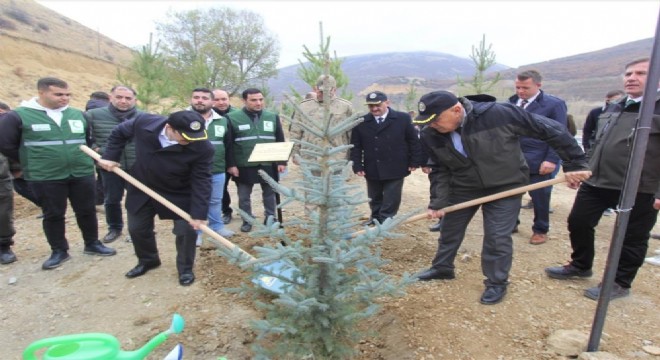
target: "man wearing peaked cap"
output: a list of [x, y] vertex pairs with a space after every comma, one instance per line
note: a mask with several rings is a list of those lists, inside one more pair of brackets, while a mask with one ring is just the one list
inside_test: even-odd
[[404, 179], [412, 171], [421, 166], [424, 161], [417, 132], [413, 125], [410, 117], [407, 113], [396, 111], [390, 108], [388, 98], [383, 92], [373, 91], [366, 95], [366, 102], [370, 113], [364, 116], [364, 121], [352, 129], [351, 142], [354, 146], [350, 154], [354, 173], [365, 178], [371, 213], [370, 218], [364, 225], [371, 225], [375, 221], [381, 223], [397, 214], [401, 200], [401, 195]]
[[[495, 102], [493, 96], [479, 95], [459, 98], [447, 91], [435, 91], [422, 96], [418, 104], [419, 114], [413, 122], [425, 125], [420, 134], [423, 147], [429, 157], [427, 172], [431, 183], [430, 201], [427, 212], [430, 218], [446, 218], [438, 242], [438, 248], [430, 269], [417, 274], [418, 280], [451, 279], [455, 277], [454, 259], [463, 240], [467, 226], [480, 206], [475, 206], [446, 214], [441, 210], [449, 205], [456, 204], [529, 184], [529, 171], [520, 147], [519, 136], [528, 136], [547, 141], [557, 152], [564, 161], [563, 167], [568, 183], [574, 185], [586, 179], [592, 174], [588, 169], [585, 155], [564, 126], [551, 119], [527, 112], [515, 105]], [[486, 288], [480, 299], [481, 304], [496, 304], [504, 298], [508, 283], [508, 277], [512, 262], [512, 231], [516, 223], [522, 194], [482, 204], [484, 230], [482, 254], [482, 271], [485, 277]]]
[[215, 150], [208, 140], [203, 117], [198, 113], [186, 110], [173, 113], [167, 118], [150, 114], [117, 125], [108, 139], [107, 148], [98, 164], [108, 171], [117, 166], [123, 149], [130, 140], [135, 144], [137, 157], [134, 165], [131, 170], [131, 175], [148, 187], [164, 197], [189, 214], [193, 220], [188, 222], [132, 185], [128, 186], [126, 205], [128, 217], [128, 227], [138, 261], [137, 265], [125, 274], [129, 279], [143, 275], [161, 264], [154, 231], [154, 218], [157, 214], [162, 219], [172, 219], [177, 251], [176, 263], [179, 276], [179, 283], [183, 286], [191, 285], [195, 279], [193, 268], [196, 249], [197, 230], [201, 224], [206, 224], [212, 184], [211, 169]]

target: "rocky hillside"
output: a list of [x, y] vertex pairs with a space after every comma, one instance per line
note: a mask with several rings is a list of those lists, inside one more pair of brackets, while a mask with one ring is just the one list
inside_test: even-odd
[[36, 95], [36, 81], [43, 76], [54, 76], [62, 78], [68, 82], [74, 95], [71, 103], [77, 107], [83, 107], [91, 92], [99, 90], [108, 90], [116, 81], [117, 69], [127, 64], [133, 55], [131, 49], [70, 19], [42, 6], [31, 0], [0, 0], [0, 71], [3, 75], [3, 85], [0, 89], [0, 100], [14, 107], [24, 100]]

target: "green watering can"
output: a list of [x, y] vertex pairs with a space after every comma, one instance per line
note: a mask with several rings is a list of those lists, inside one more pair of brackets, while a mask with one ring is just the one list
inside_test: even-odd
[[173, 317], [171, 327], [167, 330], [157, 335], [141, 348], [133, 351], [124, 351], [120, 349], [120, 343], [115, 337], [108, 334], [100, 333], [95, 333], [75, 334], [49, 338], [36, 341], [28, 346], [23, 353], [23, 360], [35, 360], [40, 359], [35, 355], [40, 349], [47, 348], [42, 356], [41, 360], [142, 360], [158, 346], [166, 340], [170, 334], [176, 334], [181, 333], [185, 325], [183, 317], [178, 314], [174, 314]]

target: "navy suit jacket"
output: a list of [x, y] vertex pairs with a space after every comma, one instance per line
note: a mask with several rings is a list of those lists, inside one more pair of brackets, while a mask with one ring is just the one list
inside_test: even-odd
[[354, 172], [364, 171], [366, 179], [373, 180], [390, 180], [404, 178], [410, 174], [408, 167], [420, 167], [424, 161], [417, 130], [413, 126], [410, 116], [406, 113], [393, 110], [390, 108], [384, 124], [379, 125], [372, 114], [364, 115], [364, 121], [352, 129], [351, 142], [354, 146], [351, 150], [351, 157]]
[[[561, 159], [557, 154], [546, 142], [532, 138], [526, 137], [520, 137], [521, 147], [530, 170], [530, 174], [538, 174], [540, 166], [543, 161], [551, 162], [558, 165]], [[567, 127], [567, 107], [564, 101], [551, 95], [545, 93], [541, 90], [535, 100], [526, 106], [525, 110], [529, 112], [547, 117], [560, 123]], [[519, 97], [515, 95], [509, 98], [510, 103], [517, 104]]]
[[[146, 114], [136, 119], [127, 121], [116, 126], [108, 139], [107, 147], [102, 158], [114, 161], [118, 161], [128, 140], [132, 139], [136, 149], [136, 160], [129, 173], [145, 185], [188, 213], [194, 219], [203, 220], [207, 218], [209, 202], [212, 186], [212, 165], [214, 149], [209, 141], [195, 141], [185, 145], [174, 145], [163, 148], [159, 140], [159, 136], [165, 126], [166, 118], [158, 115]], [[151, 200], [161, 219], [181, 219], [175, 213], [151, 198], [136, 187], [129, 185], [127, 190], [126, 207], [127, 211], [135, 213]]]

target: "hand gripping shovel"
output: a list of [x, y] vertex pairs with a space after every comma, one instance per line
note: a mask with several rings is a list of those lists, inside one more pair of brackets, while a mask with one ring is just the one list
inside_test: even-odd
[[[165, 198], [154, 191], [118, 167], [114, 167], [113, 171], [118, 175], [178, 215], [183, 219], [187, 221], [192, 221], [190, 215]], [[261, 275], [252, 280], [254, 283], [265, 289], [274, 293], [280, 294], [284, 292], [283, 287], [285, 284], [275, 276]], [[211, 237], [229, 250], [237, 249], [246, 256], [250, 260], [256, 260], [256, 258], [239, 247], [235, 244], [229, 241], [205, 225], [200, 225], [200, 229], [207, 235]], [[280, 277], [291, 278], [293, 270], [292, 268], [280, 262], [274, 262], [262, 267], [265, 272], [273, 274]], [[100, 155], [85, 145], [81, 145], [80, 149], [95, 160], [101, 159]]]
[[[532, 184], [504, 191], [457, 204], [446, 207], [441, 210], [447, 213], [459, 210], [497, 200], [511, 196], [516, 195], [561, 183], [566, 181], [565, 177], [562, 175], [555, 178]], [[413, 222], [424, 219], [428, 219], [428, 215], [425, 213], [413, 216], [403, 221], [402, 224]], [[366, 232], [368, 229], [355, 232], [350, 235], [353, 238]]]

